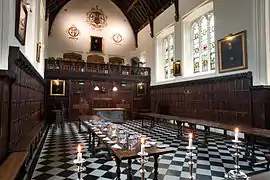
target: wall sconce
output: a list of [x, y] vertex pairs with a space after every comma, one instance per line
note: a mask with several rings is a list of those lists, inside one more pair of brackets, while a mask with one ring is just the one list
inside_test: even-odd
[[100, 90], [98, 86], [95, 86], [94, 89], [95, 91], [99, 91]]

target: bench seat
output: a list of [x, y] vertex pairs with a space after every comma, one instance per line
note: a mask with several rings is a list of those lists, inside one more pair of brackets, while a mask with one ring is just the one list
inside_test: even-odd
[[22, 166], [23, 168], [26, 159], [28, 155], [28, 152], [26, 151], [22, 151], [20, 152], [15, 152], [11, 153], [8, 157], [0, 167], [0, 180], [14, 180], [18, 175], [21, 169]]

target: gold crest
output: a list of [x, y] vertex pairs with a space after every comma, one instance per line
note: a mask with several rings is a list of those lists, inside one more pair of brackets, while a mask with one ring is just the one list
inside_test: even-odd
[[86, 13], [86, 22], [88, 22], [88, 23], [93, 29], [98, 30], [102, 30], [107, 24], [107, 17], [104, 13], [103, 10], [98, 8], [98, 6], [95, 7], [97, 8], [92, 8], [91, 10]]

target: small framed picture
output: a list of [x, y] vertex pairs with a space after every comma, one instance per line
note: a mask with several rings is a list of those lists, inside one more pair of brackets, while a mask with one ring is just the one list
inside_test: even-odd
[[173, 65], [173, 75], [176, 76], [181, 76], [182, 75], [181, 66], [181, 61], [175, 61]]
[[91, 36], [90, 47], [90, 51], [103, 52], [103, 37]]
[[137, 96], [142, 96], [146, 95], [146, 84], [141, 82], [137, 84]]
[[36, 61], [39, 62], [40, 62], [41, 46], [41, 43], [39, 43], [41, 42], [37, 43], [36, 52]]
[[22, 45], [25, 45], [26, 34], [27, 26], [28, 13], [26, 8], [22, 0], [16, 0], [16, 11], [15, 28], [15, 36]]
[[246, 38], [246, 31], [243, 31], [238, 33], [230, 35], [218, 41], [218, 56], [219, 68], [219, 72], [223, 72], [234, 71], [248, 68], [247, 63], [247, 59]]
[[53, 96], [65, 96], [65, 81], [63, 80], [51, 80], [50, 83], [50, 95]]

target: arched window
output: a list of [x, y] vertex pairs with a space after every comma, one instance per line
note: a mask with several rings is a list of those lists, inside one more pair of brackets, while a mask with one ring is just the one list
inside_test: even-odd
[[174, 36], [175, 35], [171, 34], [170, 35], [164, 38], [163, 43], [163, 53], [164, 63], [165, 79], [172, 78], [173, 76], [173, 71], [174, 55]]
[[193, 61], [193, 72], [196, 73], [201, 72], [205, 72], [216, 69], [215, 68], [215, 49], [214, 28], [214, 16], [212, 12], [201, 17], [197, 20], [193, 22], [192, 27], [192, 39]]

